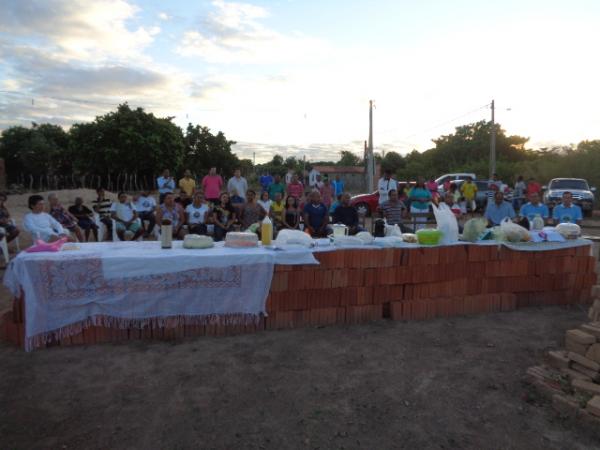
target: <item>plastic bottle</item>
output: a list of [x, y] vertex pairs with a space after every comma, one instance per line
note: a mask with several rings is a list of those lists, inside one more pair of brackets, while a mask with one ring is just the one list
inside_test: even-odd
[[273, 234], [273, 225], [268, 215], [267, 215], [261, 224], [261, 241], [262, 245], [271, 245]]
[[532, 230], [534, 230], [538, 231], [543, 229], [544, 225], [544, 221], [540, 214], [536, 214], [532, 222]]

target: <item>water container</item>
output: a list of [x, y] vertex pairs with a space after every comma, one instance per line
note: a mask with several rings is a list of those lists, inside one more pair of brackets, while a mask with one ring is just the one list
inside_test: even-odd
[[538, 231], [543, 229], [544, 227], [544, 221], [540, 214], [536, 214], [532, 221], [531, 225], [531, 229], [534, 230]]
[[273, 237], [273, 225], [268, 215], [267, 215], [261, 224], [261, 239], [262, 245], [266, 246], [271, 244]]

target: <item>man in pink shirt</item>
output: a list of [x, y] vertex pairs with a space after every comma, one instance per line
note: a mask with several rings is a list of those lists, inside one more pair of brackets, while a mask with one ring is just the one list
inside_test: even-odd
[[299, 200], [302, 196], [304, 191], [304, 187], [302, 183], [299, 181], [298, 176], [297, 174], [294, 174], [290, 183], [287, 187], [288, 196], [292, 196]]
[[211, 203], [216, 204], [219, 202], [219, 198], [223, 184], [221, 176], [216, 173], [216, 167], [211, 167], [209, 173], [202, 180], [202, 186], [206, 200]]

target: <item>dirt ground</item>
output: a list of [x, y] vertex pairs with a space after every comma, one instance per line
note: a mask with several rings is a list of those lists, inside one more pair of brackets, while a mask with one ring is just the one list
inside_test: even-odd
[[53, 348], [28, 354], [0, 343], [0, 449], [66, 448], [117, 449], [249, 448], [370, 449], [406, 448], [413, 449], [600, 449], [600, 436], [561, 418], [539, 399], [532, 398], [522, 380], [526, 368], [539, 362], [545, 350], [560, 346], [565, 329], [582, 323], [586, 315], [582, 309], [534, 308], [508, 313], [410, 323], [383, 321], [361, 326], [342, 326], [262, 333], [235, 337], [203, 338], [174, 343], [146, 342], [73, 348]]
[[[408, 323], [385, 321], [359, 326], [335, 326], [230, 337], [202, 338], [173, 343], [147, 342], [47, 349], [28, 354], [0, 341], [0, 449], [126, 449], [182, 448], [335, 449], [391, 449], [600, 449], [600, 430], [589, 430], [559, 416], [521, 381], [528, 367], [540, 363], [546, 350], [561, 347], [564, 331], [585, 321], [584, 309], [532, 308], [509, 313]], [[22, 199], [11, 198], [8, 206], [20, 225], [24, 209]], [[0, 287], [0, 311], [9, 305], [8, 292]], [[78, 192], [61, 192], [61, 200], [68, 205]]]

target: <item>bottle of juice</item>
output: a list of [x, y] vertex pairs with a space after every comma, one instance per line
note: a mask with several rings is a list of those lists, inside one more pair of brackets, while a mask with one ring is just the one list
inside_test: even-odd
[[268, 215], [267, 215], [261, 224], [261, 241], [262, 245], [270, 245], [272, 241], [273, 233], [273, 225]]

